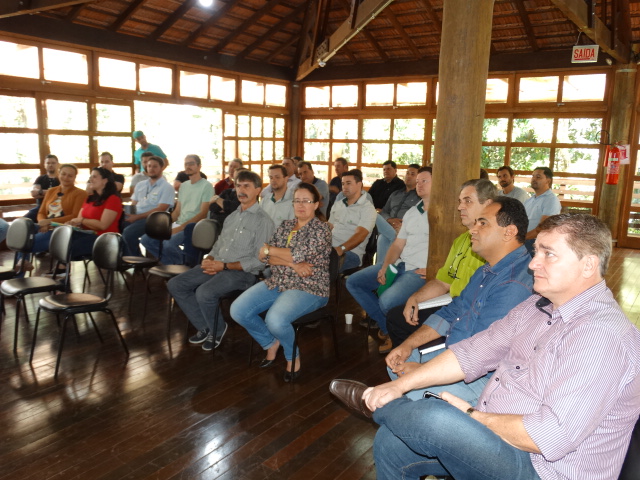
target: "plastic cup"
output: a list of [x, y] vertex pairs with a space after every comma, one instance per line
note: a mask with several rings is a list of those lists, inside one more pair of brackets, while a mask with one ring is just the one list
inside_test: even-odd
[[348, 325], [352, 324], [353, 316], [353, 314], [345, 314], [345, 323]]

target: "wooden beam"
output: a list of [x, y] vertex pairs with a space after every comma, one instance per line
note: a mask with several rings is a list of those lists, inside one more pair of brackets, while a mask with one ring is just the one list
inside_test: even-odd
[[227, 44], [228, 44], [239, 35], [245, 33], [247, 28], [252, 25], [268, 12], [281, 3], [281, 0], [270, 0], [237, 27], [220, 41], [213, 49], [213, 51], [218, 52], [222, 51]]
[[114, 23], [109, 26], [108, 29], [116, 33], [122, 26], [125, 22], [129, 20], [141, 5], [144, 0], [134, 0], [127, 8], [117, 19]]
[[442, 24], [436, 13], [433, 8], [429, 0], [419, 0], [419, 3], [425, 8], [427, 15], [436, 28], [438, 33], [442, 34]]
[[538, 51], [539, 49], [533, 29], [529, 18], [528, 13], [524, 5], [524, 0], [515, 0], [514, 4], [515, 3], [523, 23], [524, 28], [531, 47], [533, 51]]
[[24, 0], [3, 0], [0, 4], [0, 18], [3, 18], [15, 16], [42, 12], [80, 4], [84, 4], [96, 1], [97, 0], [31, 0], [28, 2]]
[[400, 22], [394, 13], [391, 8], [387, 8], [383, 13], [389, 18], [394, 27], [400, 35], [404, 40], [408, 47], [413, 53], [416, 59], [419, 60], [422, 56], [420, 52], [415, 44], [411, 38], [406, 32], [405, 28]]
[[382, 60], [386, 62], [390, 59], [383, 48], [382, 49], [374, 36], [370, 31], [366, 30], [362, 30], [361, 34], [362, 33], [376, 51]]
[[363, 0], [358, 9], [355, 27], [351, 26], [355, 24], [348, 17], [328, 39], [328, 45], [327, 53], [320, 59], [309, 56], [301, 63], [296, 76], [297, 82], [303, 79], [320, 66], [318, 62], [321, 61], [325, 63], [356, 35], [362, 31], [368, 23], [372, 20], [394, 0]]
[[[602, 50], [618, 61], [625, 64], [629, 62], [631, 57], [631, 51], [629, 43], [621, 41], [619, 37], [617, 42], [612, 42], [612, 32], [608, 29], [603, 21], [598, 16], [590, 17], [587, 3], [582, 0], [550, 0], [554, 5], [564, 13], [566, 17], [574, 23], [578, 28], [582, 32], [594, 42], [599, 45]], [[624, 38], [631, 38], [630, 33], [624, 35]]]
[[174, 13], [169, 16], [148, 38], [155, 40], [159, 38], [179, 20], [196, 4], [197, 0], [187, 0], [175, 10]]
[[[218, 22], [218, 20], [226, 14], [228, 10], [232, 8], [238, 0], [232, 0], [227, 3], [222, 5], [219, 9], [214, 12], [211, 17], [193, 32], [182, 44], [184, 46], [188, 46], [192, 43], [210, 27]], [[221, 2], [216, 2], [216, 5], [220, 3]]]
[[278, 48], [271, 53], [266, 57], [264, 61], [267, 63], [271, 63], [271, 60], [276, 57], [283, 51], [295, 43], [299, 40], [299, 36], [295, 35], [292, 35], [290, 40], [284, 43]]

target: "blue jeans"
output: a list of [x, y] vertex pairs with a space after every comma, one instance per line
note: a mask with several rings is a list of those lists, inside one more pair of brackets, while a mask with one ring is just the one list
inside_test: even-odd
[[374, 441], [374, 457], [378, 480], [418, 479], [425, 475], [445, 476], [450, 475], [457, 479], [492, 480], [540, 480], [532, 465], [529, 454], [508, 444], [488, 428], [455, 407], [443, 401], [432, 398], [415, 401], [403, 397], [393, 401], [374, 412], [373, 418], [380, 426]]
[[376, 264], [381, 265], [384, 261], [387, 252], [390, 246], [396, 238], [397, 234], [396, 230], [388, 223], [386, 219], [378, 215], [376, 218], [376, 226], [378, 231]]
[[9, 228], [9, 224], [4, 219], [0, 219], [0, 242], [1, 242], [6, 239], [7, 233]]
[[398, 273], [392, 285], [379, 297], [375, 291], [381, 284], [376, 280], [381, 265], [372, 265], [349, 276], [346, 283], [347, 288], [353, 297], [371, 318], [375, 320], [383, 333], [387, 335], [386, 317], [389, 310], [396, 306], [405, 304], [410, 295], [411, 295], [424, 285], [425, 281], [413, 271], [405, 271], [405, 262], [401, 262], [397, 265]]
[[[141, 256], [142, 254], [140, 248], [140, 238], [145, 234], [146, 218], [131, 223], [127, 222], [124, 223], [125, 226], [122, 232], [122, 236], [124, 241], [124, 255], [135, 256]], [[157, 244], [159, 242], [149, 239]]]
[[40, 208], [40, 205], [37, 205], [37, 206], [30, 209], [24, 216], [25, 218], [29, 218], [35, 222], [37, 222], [37, 216], [39, 212]]
[[[285, 357], [287, 361], [291, 361], [295, 333], [291, 323], [302, 316], [318, 309], [327, 304], [329, 297], [323, 297], [299, 290], [287, 290], [279, 293], [278, 288], [269, 289], [264, 282], [260, 282], [246, 291], [232, 303], [230, 311], [231, 316], [236, 322], [244, 327], [248, 332], [265, 350], [271, 347], [277, 339], [283, 347]], [[268, 309], [265, 321], [258, 315]]]
[[[169, 291], [191, 323], [200, 331], [206, 330], [213, 331], [215, 313], [219, 308], [219, 299], [229, 293], [236, 290], [245, 290], [254, 284], [256, 279], [255, 275], [247, 272], [234, 270], [223, 271], [213, 275], [206, 274], [199, 265], [190, 270], [171, 279], [167, 284]], [[216, 334], [217, 338], [224, 331], [225, 323], [222, 314], [218, 311], [218, 325]]]
[[88, 256], [92, 255], [93, 246], [98, 237], [96, 234], [74, 231], [72, 236], [71, 249], [71, 257], [72, 259], [80, 257]]
[[[475, 406], [485, 386], [492, 374], [492, 372], [468, 384], [463, 381], [452, 384], [439, 386], [435, 386], [423, 389], [418, 389], [407, 392], [405, 396], [414, 401], [422, 399], [423, 395], [426, 390], [439, 394], [446, 391], [462, 399]], [[414, 349], [406, 362], [425, 363], [443, 352], [445, 350], [438, 350], [421, 356], [418, 349]], [[399, 377], [387, 366], [387, 371], [391, 380], [395, 380]]]
[[159, 241], [151, 238], [146, 235], [142, 236], [140, 244], [141, 243], [150, 254], [159, 259], [160, 263], [167, 265], [171, 265], [175, 264], [180, 265], [184, 264], [184, 255], [180, 247], [184, 242], [184, 230], [172, 235], [172, 237], [168, 240], [163, 241], [163, 249], [162, 256], [159, 255]]
[[340, 272], [354, 268], [359, 267], [361, 263], [361, 258], [356, 254], [351, 251], [344, 252], [344, 259], [343, 264], [340, 270]]
[[193, 231], [197, 223], [191, 223], [184, 228], [183, 251], [185, 262], [185, 264], [192, 267], [200, 263], [199, 260], [200, 251], [193, 246], [192, 241]]

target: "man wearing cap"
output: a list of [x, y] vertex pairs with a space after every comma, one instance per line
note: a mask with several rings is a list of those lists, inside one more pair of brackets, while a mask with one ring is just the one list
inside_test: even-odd
[[166, 155], [160, 147], [156, 145], [147, 142], [145, 134], [141, 131], [136, 131], [132, 132], [133, 139], [141, 146], [134, 153], [134, 163], [136, 168], [136, 172], [140, 171], [142, 153], [147, 152], [151, 152], [152, 154], [161, 158], [165, 161], [165, 169], [169, 162]]

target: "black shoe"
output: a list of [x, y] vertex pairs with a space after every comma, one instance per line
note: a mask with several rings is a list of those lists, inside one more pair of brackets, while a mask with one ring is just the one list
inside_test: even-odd
[[300, 370], [294, 372], [286, 371], [285, 370], [284, 377], [284, 382], [287, 383], [291, 382], [297, 379], [300, 375]]
[[359, 324], [361, 327], [366, 328], [369, 326], [370, 329], [378, 329], [379, 327], [376, 321], [367, 316], [360, 321]]
[[271, 360], [269, 360], [265, 358], [266, 359], [263, 359], [259, 365], [259, 368], [263, 369], [272, 366], [275, 361], [275, 358]]

